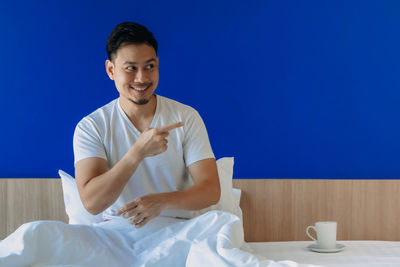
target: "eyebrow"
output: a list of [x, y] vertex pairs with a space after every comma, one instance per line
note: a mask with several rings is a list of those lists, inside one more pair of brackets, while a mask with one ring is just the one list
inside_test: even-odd
[[[128, 64], [132, 65], [133, 64], [137, 64], [137, 62], [130, 61], [126, 61], [122, 64], [124, 65], [128, 65]], [[156, 59], [154, 58], [152, 58], [144, 62], [147, 63], [154, 61], [155, 63]]]

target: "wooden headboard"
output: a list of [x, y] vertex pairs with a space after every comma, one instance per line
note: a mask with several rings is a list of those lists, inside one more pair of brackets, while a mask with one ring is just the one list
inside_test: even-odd
[[68, 220], [65, 209], [62, 190], [61, 179], [39, 179], [34, 178], [30, 179], [0, 179], [0, 208], [1, 212], [0, 223], [0, 240], [3, 239], [24, 223], [36, 220], [58, 220], [67, 222]]
[[[334, 220], [338, 222], [338, 240], [400, 240], [400, 180], [323, 180], [301, 179], [234, 179], [233, 184], [235, 188], [242, 189], [241, 208], [242, 206], [245, 235], [245, 240], [249, 242], [309, 240], [305, 234], [305, 227], [317, 221]], [[4, 238], [24, 223], [35, 220], [59, 220], [67, 222], [63, 200], [61, 179], [0, 179], [0, 239]]]
[[304, 231], [308, 225], [312, 225], [317, 221], [338, 221], [337, 240], [400, 240], [400, 180], [336, 180], [294, 179], [234, 179], [234, 187], [242, 189], [241, 205], [243, 212], [245, 237], [245, 241], [278, 241], [309, 240]]

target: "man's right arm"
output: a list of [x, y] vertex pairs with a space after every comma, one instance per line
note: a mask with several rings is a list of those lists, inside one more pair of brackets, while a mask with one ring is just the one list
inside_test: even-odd
[[75, 175], [78, 188], [82, 202], [86, 209], [93, 214], [99, 214], [110, 206], [119, 196], [132, 175], [135, 171], [142, 160], [142, 158], [132, 148], [114, 167], [107, 171], [108, 167], [108, 164], [106, 160], [101, 158], [88, 158], [78, 161], [75, 165]]

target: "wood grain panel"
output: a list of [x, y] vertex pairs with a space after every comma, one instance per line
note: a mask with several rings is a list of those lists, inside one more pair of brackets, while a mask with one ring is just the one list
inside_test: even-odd
[[6, 180], [0, 180], [0, 227], [0, 240], [4, 239], [4, 238], [7, 234], [7, 211], [8, 213], [7, 204], [7, 197], [8, 193], [7, 188], [7, 184]]
[[[321, 220], [334, 220], [338, 222], [338, 240], [400, 240], [400, 180], [315, 180], [293, 179], [234, 179], [233, 183], [234, 187], [242, 189], [241, 207], [243, 211], [245, 238], [247, 242], [308, 240], [305, 234], [305, 227]], [[64, 206], [61, 183], [61, 179], [0, 179], [0, 239], [4, 238], [18, 228], [23, 223], [35, 220], [58, 220], [67, 222]]]
[[276, 179], [233, 179], [234, 187], [242, 189], [241, 207], [243, 211], [245, 235], [245, 240], [249, 242], [309, 240], [305, 233], [305, 228], [317, 221], [327, 221], [332, 220], [338, 222], [338, 240], [400, 240], [400, 180], [346, 180]]
[[24, 223], [36, 220], [58, 220], [66, 222], [68, 221], [64, 206], [62, 188], [60, 179], [0, 179], [0, 191], [1, 195], [0, 200], [1, 215], [0, 222], [0, 239], [4, 239], [8, 235], [17, 229], [18, 227]]

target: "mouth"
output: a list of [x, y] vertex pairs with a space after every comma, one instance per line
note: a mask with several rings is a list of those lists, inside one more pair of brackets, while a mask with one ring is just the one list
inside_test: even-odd
[[131, 89], [140, 93], [143, 93], [147, 91], [151, 86], [151, 84], [146, 85], [148, 86], [129, 86], [130, 88]]

